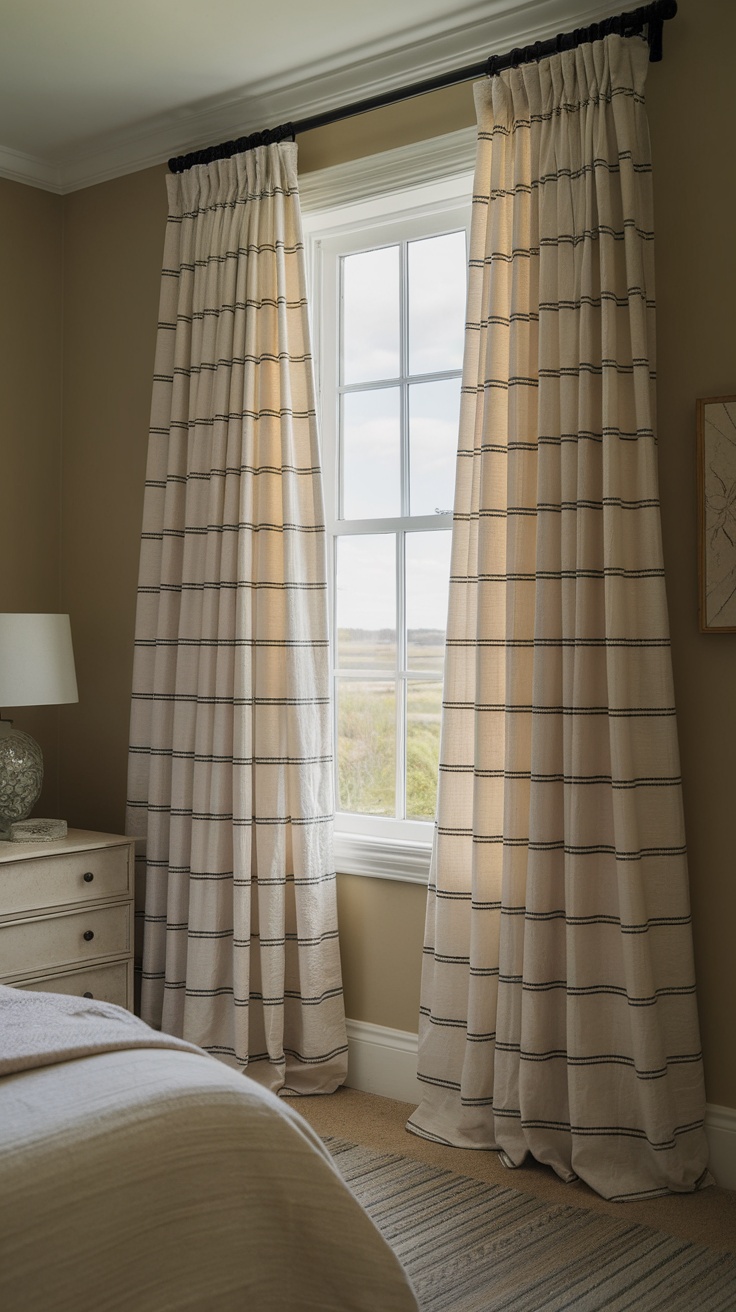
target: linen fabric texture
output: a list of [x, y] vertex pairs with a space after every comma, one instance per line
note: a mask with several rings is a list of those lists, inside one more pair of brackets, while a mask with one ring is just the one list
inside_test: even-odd
[[396, 1256], [343, 1180], [325, 1145], [291, 1105], [245, 1076], [177, 1038], [155, 1033], [124, 1009], [98, 1002], [0, 987], [0, 1187], [0, 1305], [4, 1312], [121, 1312], [187, 1308], [191, 1312], [242, 1312], [246, 1307], [271, 1312], [417, 1312], [417, 1300]]
[[707, 1179], [702, 1065], [695, 992], [685, 840], [660, 527], [655, 426], [654, 260], [650, 152], [643, 96], [649, 55], [644, 41], [612, 36], [481, 82], [474, 88], [479, 124], [453, 541], [437, 825], [430, 873], [420, 1019], [419, 1074], [426, 1093], [408, 1128], [429, 1137], [468, 1147], [499, 1147], [508, 1165], [520, 1165], [528, 1152], [567, 1179], [578, 1176], [608, 1199], [692, 1190]]
[[139, 875], [145, 880], [141, 1016], [151, 1025], [190, 1040], [278, 1092], [332, 1092], [345, 1078], [347, 1048], [336, 920], [324, 519], [294, 143], [280, 142], [168, 178], [169, 200], [144, 508], [134, 665], [127, 830], [145, 840]]

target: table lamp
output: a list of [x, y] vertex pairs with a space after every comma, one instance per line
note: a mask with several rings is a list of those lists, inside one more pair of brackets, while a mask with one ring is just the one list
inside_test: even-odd
[[[78, 697], [69, 616], [59, 614], [0, 613], [0, 708], [66, 704], [78, 701]], [[40, 794], [43, 778], [43, 759], [40, 747], [30, 735], [13, 727], [12, 721], [3, 718], [0, 710], [0, 840], [49, 840], [66, 834], [65, 821], [27, 819]]]

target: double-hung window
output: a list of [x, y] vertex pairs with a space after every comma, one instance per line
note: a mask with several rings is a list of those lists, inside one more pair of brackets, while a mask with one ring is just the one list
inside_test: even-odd
[[426, 878], [436, 801], [445, 634], [466, 296], [470, 179], [467, 175], [433, 186], [392, 191], [332, 213], [307, 216], [329, 552], [337, 855], [337, 869], [402, 878]]

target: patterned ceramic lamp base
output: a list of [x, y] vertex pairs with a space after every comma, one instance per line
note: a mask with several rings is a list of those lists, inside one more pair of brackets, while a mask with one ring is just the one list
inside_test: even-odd
[[43, 760], [40, 747], [30, 735], [14, 728], [5, 720], [0, 725], [0, 835], [9, 838], [11, 825], [15, 822], [25, 820], [40, 795], [43, 778]]

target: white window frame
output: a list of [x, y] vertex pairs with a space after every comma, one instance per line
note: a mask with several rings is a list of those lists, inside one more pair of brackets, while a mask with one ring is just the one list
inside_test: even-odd
[[[401, 230], [412, 238], [469, 226], [472, 197], [472, 170], [475, 152], [474, 128], [309, 175], [300, 182], [306, 257], [312, 316], [312, 338], [318, 398], [330, 563], [334, 558], [335, 509], [337, 504], [336, 413], [337, 380], [334, 366], [335, 352], [324, 347], [334, 343], [339, 307], [339, 256], [354, 247], [356, 231], [377, 246], [395, 241]], [[426, 884], [432, 847], [433, 822], [364, 816], [337, 812], [335, 832], [335, 866], [340, 872]], [[427, 517], [427, 528], [451, 527], [452, 515]], [[330, 615], [334, 614], [334, 581], [330, 567], [329, 590]], [[395, 534], [402, 521], [386, 520], [386, 530]], [[411, 526], [421, 530], [424, 522], [414, 518]], [[378, 531], [376, 521], [370, 521], [371, 531]]]

